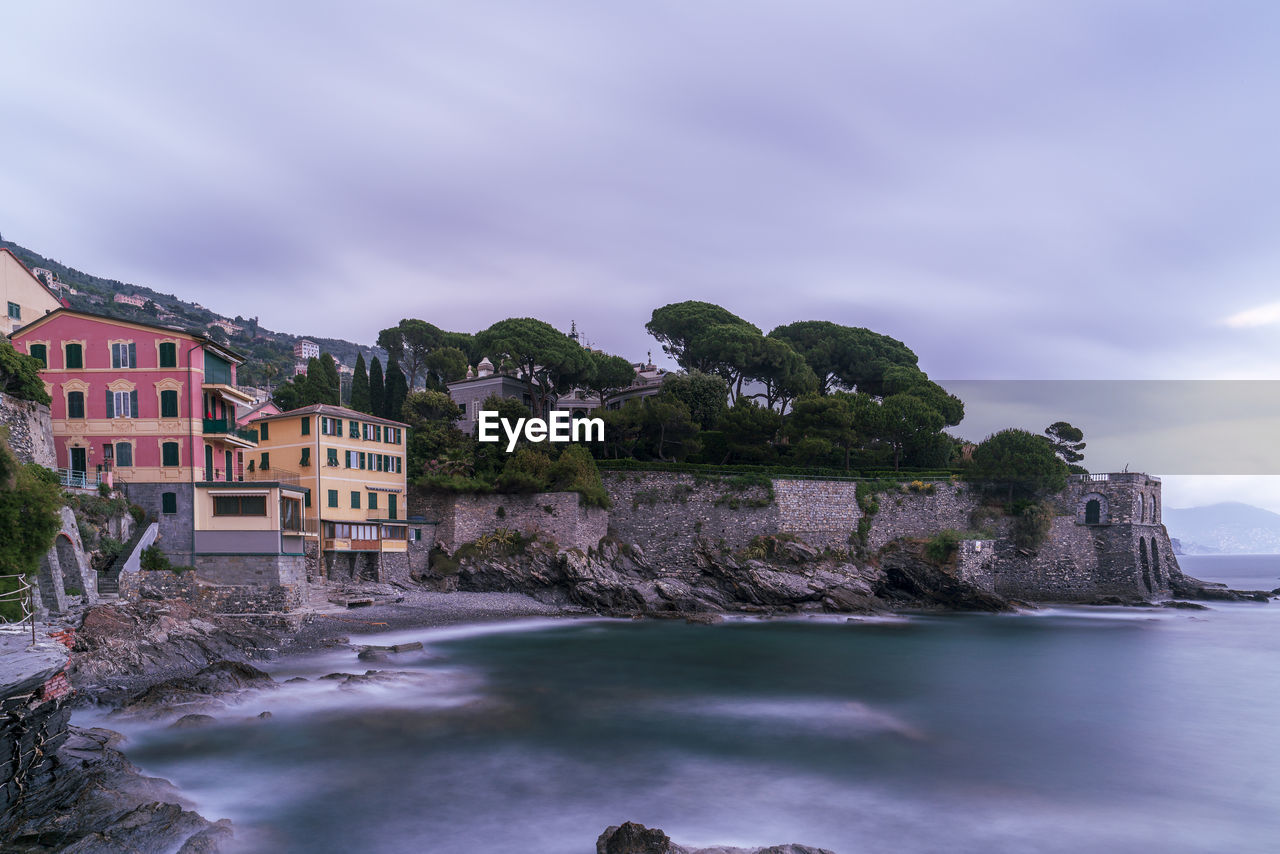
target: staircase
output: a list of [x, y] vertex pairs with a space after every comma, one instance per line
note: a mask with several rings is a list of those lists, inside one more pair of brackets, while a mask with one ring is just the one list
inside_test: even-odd
[[99, 572], [98, 579], [98, 592], [100, 596], [119, 596], [119, 576], [125, 564], [131, 556], [153, 521], [152, 517], [148, 517], [136, 526], [134, 532], [108, 568]]

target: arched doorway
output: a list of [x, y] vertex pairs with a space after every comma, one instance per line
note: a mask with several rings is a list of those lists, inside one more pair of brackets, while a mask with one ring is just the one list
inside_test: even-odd
[[1150, 543], [1151, 559], [1154, 577], [1157, 585], [1163, 585], [1163, 580], [1159, 552], [1154, 536]]
[[1101, 507], [1100, 502], [1096, 499], [1091, 499], [1086, 503], [1085, 510], [1085, 524], [1091, 525], [1100, 523], [1101, 519]]

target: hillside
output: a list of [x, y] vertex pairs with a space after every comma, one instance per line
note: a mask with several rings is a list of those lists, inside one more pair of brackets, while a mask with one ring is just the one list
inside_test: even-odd
[[1171, 536], [1180, 540], [1186, 554], [1218, 553], [1229, 554], [1261, 554], [1280, 553], [1280, 514], [1238, 502], [1224, 502], [1205, 506], [1164, 510], [1163, 520]]
[[[49, 269], [64, 284], [78, 292], [66, 296], [72, 308], [120, 318], [171, 326], [208, 335], [247, 356], [248, 360], [239, 372], [241, 383], [248, 386], [273, 386], [292, 375], [294, 360], [292, 351], [295, 343], [304, 337], [317, 343], [323, 352], [328, 352], [340, 363], [353, 366], [358, 353], [364, 352], [367, 361], [375, 354], [385, 360], [385, 353], [379, 349], [338, 339], [273, 331], [259, 325], [256, 317], [226, 317], [195, 303], [147, 287], [95, 276], [46, 257], [13, 242], [0, 239], [0, 248], [8, 248], [29, 267]], [[116, 294], [137, 295], [150, 301], [151, 305], [140, 308], [112, 301]], [[228, 335], [220, 327], [210, 326], [216, 321], [227, 321], [243, 329]]]

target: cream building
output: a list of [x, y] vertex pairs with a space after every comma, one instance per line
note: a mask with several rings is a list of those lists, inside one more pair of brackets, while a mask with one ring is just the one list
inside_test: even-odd
[[58, 297], [43, 283], [9, 249], [0, 249], [0, 287], [7, 310], [0, 319], [0, 333], [6, 336], [63, 305]]

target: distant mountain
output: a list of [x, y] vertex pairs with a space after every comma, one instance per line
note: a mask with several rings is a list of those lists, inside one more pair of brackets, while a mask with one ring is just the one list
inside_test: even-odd
[[[354, 365], [358, 353], [364, 353], [367, 361], [374, 355], [386, 360], [384, 351], [343, 340], [276, 332], [260, 327], [256, 317], [225, 317], [200, 305], [145, 287], [95, 276], [46, 257], [13, 242], [0, 239], [0, 248], [8, 248], [29, 267], [47, 269], [55, 275], [60, 283], [77, 292], [65, 295], [72, 308], [94, 313], [199, 332], [224, 343], [249, 358], [238, 373], [242, 386], [276, 385], [293, 374], [293, 345], [304, 336], [318, 344], [322, 352], [329, 352], [340, 364]], [[149, 304], [142, 307], [114, 302], [115, 294], [143, 297]], [[211, 326], [215, 322], [228, 322], [231, 328]]]
[[1183, 554], [1267, 554], [1280, 553], [1280, 514], [1240, 502], [1224, 502], [1211, 505], [1178, 509], [1164, 509], [1163, 521], [1171, 536], [1178, 538]]

